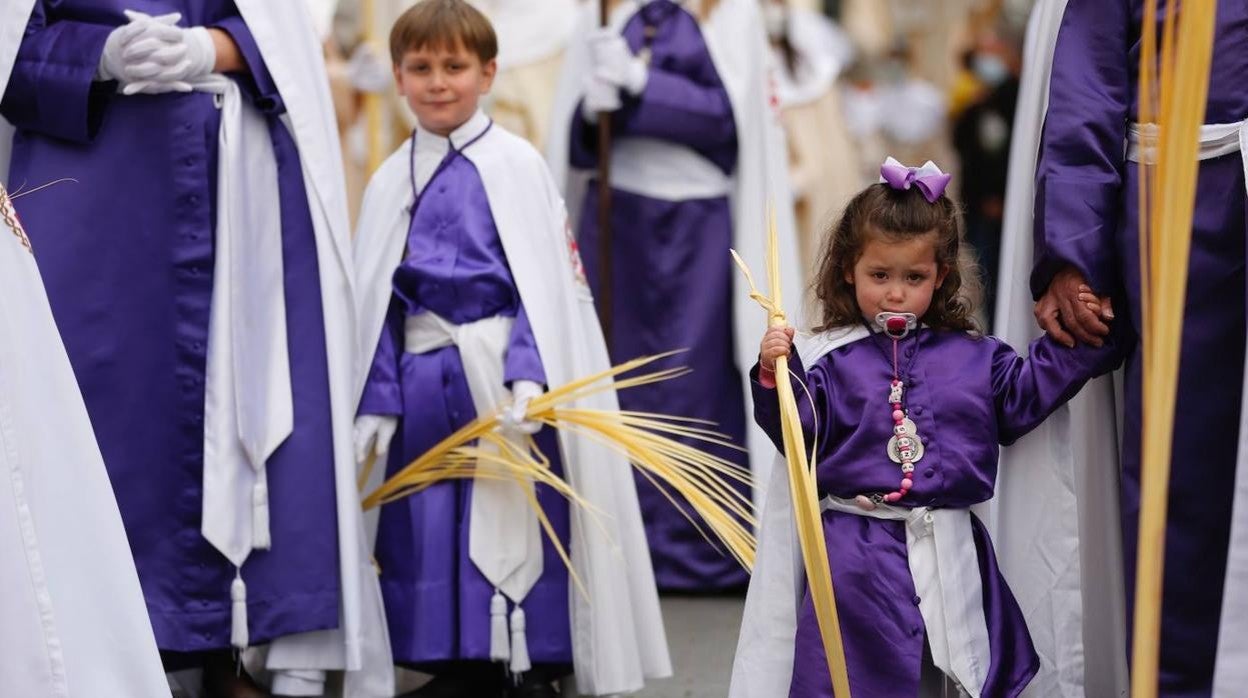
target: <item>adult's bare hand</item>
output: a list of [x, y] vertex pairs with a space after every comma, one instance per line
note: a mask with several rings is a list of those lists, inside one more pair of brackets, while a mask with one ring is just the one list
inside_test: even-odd
[[1098, 347], [1103, 345], [1103, 338], [1109, 334], [1109, 328], [1106, 322], [1114, 317], [1111, 300], [1107, 297], [1098, 297], [1088, 285], [1081, 273], [1073, 267], [1067, 266], [1054, 275], [1046, 292], [1036, 303], [1033, 311], [1038, 324], [1053, 339], [1069, 347], [1074, 347], [1077, 341]]

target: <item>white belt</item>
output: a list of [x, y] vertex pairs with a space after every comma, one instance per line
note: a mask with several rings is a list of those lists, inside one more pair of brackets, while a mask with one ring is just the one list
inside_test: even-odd
[[[1227, 124], [1211, 124], [1203, 125], [1200, 130], [1198, 160], [1204, 161], [1237, 152], [1244, 153], [1248, 152], [1248, 119], [1237, 123]], [[1128, 136], [1127, 159], [1134, 162], [1156, 163], [1156, 147], [1159, 130], [1157, 124], [1138, 124], [1134, 123], [1129, 126]]]
[[680, 201], [724, 197], [732, 191], [732, 179], [708, 159], [691, 148], [656, 139], [635, 137], [620, 138], [612, 147], [611, 181], [613, 188], [655, 199], [670, 201]]
[[[287, 338], [281, 219], [277, 204], [279, 191], [277, 166], [266, 117], [245, 104], [237, 84], [216, 73], [194, 83], [195, 90], [213, 94], [221, 114], [217, 176], [215, 257], [207, 355], [204, 413], [204, 459], [201, 533], [239, 569], [253, 549], [268, 549], [271, 543], [265, 462], [293, 431], [293, 402]], [[239, 573], [232, 586], [232, 645], [247, 646], [246, 589]]]
[[[511, 659], [515, 668], [521, 642], [526, 643], [523, 652], [527, 657], [527, 643], [524, 639], [525, 617], [518, 607], [543, 572], [541, 529], [530, 503], [535, 495], [532, 482], [510, 479], [474, 478], [470, 516], [469, 546], [470, 559], [497, 591], [491, 602], [491, 658], [500, 661]], [[405, 348], [408, 353], [419, 354], [450, 346], [458, 347], [470, 394], [479, 418], [491, 414], [510, 401], [510, 392], [504, 384], [504, 362], [515, 318], [496, 316], [461, 325], [457, 325], [433, 313], [425, 312], [407, 317], [405, 325]], [[498, 591], [518, 605], [511, 617], [510, 649], [504, 624], [505, 605]], [[502, 468], [482, 457], [477, 464], [478, 469]], [[478, 447], [486, 454], [498, 452], [494, 444], [482, 443]], [[525, 442], [517, 441], [517, 447], [526, 448]]]
[[969, 509], [902, 508], [880, 503], [873, 511], [864, 510], [851, 500], [828, 496], [821, 501], [822, 510], [905, 522], [907, 556], [934, 664], [958, 684], [959, 688], [974, 698], [980, 697], [991, 661], [987, 624], [983, 609], [982, 583]]

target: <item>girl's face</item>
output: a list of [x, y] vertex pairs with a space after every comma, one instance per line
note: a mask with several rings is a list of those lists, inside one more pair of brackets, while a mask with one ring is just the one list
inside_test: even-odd
[[399, 94], [403, 96], [420, 123], [426, 130], [445, 137], [469, 120], [477, 110], [479, 98], [489, 92], [497, 67], [493, 59], [484, 65], [476, 54], [459, 45], [454, 50], [424, 48], [407, 51], [394, 71]]
[[936, 253], [937, 232], [933, 231], [904, 240], [890, 240], [878, 235], [870, 235], [853, 269], [846, 271], [846, 281], [854, 287], [857, 303], [864, 317], [871, 322], [879, 312], [911, 313], [920, 318], [929, 310], [934, 292], [943, 284], [948, 269], [938, 265]]

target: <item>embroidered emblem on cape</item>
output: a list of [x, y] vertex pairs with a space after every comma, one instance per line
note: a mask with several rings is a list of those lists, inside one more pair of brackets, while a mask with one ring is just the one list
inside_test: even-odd
[[576, 283], [587, 290], [589, 286], [585, 270], [579, 250], [579, 245], [569, 225], [565, 226], [565, 231], [568, 247], [569, 257]]
[[33, 252], [30, 241], [23, 228], [10, 198], [6, 190], [0, 185], [0, 217], [19, 240], [24, 248], [29, 252]]

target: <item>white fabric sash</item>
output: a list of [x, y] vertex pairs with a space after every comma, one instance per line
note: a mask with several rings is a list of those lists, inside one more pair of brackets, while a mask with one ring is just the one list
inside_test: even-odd
[[211, 75], [193, 86], [198, 90], [214, 94], [221, 109], [217, 201], [216, 253], [208, 345], [204, 440], [204, 484], [202, 533], [232, 563], [240, 567], [252, 549], [267, 549], [270, 543], [265, 462], [293, 430], [292, 392], [288, 351], [277, 167], [266, 119], [244, 104], [238, 85], [221, 75]]
[[733, 188], [733, 180], [708, 159], [691, 148], [656, 139], [636, 137], [621, 138], [613, 145], [611, 176], [613, 188], [663, 201], [685, 201], [729, 196]]
[[974, 698], [980, 696], [991, 661], [987, 624], [983, 610], [982, 583], [969, 509], [902, 508], [881, 503], [868, 512], [850, 500], [829, 496], [821, 501], [821, 509], [880, 519], [904, 521], [906, 525], [907, 556], [934, 663], [964, 691]]
[[[543, 563], [539, 523], [530, 506], [530, 499], [535, 496], [532, 481], [503, 480], [476, 477], [473, 482], [469, 540], [470, 558], [490, 583], [517, 604], [523, 600], [542, 573]], [[514, 318], [495, 316], [459, 326], [432, 313], [426, 312], [407, 317], [405, 331], [406, 352], [418, 354], [450, 346], [458, 347], [470, 393], [478, 416], [484, 416], [496, 410], [511, 397], [504, 383], [504, 361]], [[482, 458], [477, 468], [503, 470]], [[495, 447], [482, 443], [481, 448], [487, 453]]]
[[[1206, 124], [1200, 128], [1198, 160], [1203, 161], [1238, 152], [1248, 152], [1248, 120], [1229, 124]], [[1127, 160], [1155, 165], [1156, 159], [1156, 147], [1159, 128], [1156, 124], [1142, 124], [1132, 123], [1129, 128], [1128, 135]], [[1248, 161], [1244, 166], [1248, 172]]]

